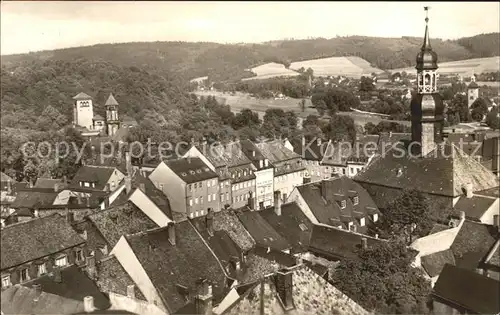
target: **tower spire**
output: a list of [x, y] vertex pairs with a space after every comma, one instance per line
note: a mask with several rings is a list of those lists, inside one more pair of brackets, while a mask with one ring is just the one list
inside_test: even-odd
[[424, 9], [426, 13], [426, 17], [425, 20], [426, 24], [425, 31], [424, 40], [422, 48], [422, 50], [428, 50], [432, 49], [431, 47], [429, 34], [428, 27], [428, 23], [429, 19], [428, 16], [428, 12], [430, 8], [429, 6], [425, 6]]

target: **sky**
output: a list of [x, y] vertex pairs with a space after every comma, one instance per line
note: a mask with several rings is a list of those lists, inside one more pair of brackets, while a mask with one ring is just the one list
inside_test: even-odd
[[429, 4], [429, 25], [431, 38], [450, 39], [500, 31], [500, 4], [496, 2], [309, 2], [192, 2], [101, 1], [28, 1], [1, 1], [1, 55], [98, 44], [140, 41], [206, 41], [224, 43], [259, 42], [289, 38], [300, 39], [314, 37], [328, 38], [353, 35], [389, 37], [414, 36], [423, 37], [425, 13], [423, 7]]

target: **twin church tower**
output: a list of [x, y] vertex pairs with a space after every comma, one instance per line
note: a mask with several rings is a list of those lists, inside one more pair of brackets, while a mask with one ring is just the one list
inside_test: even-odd
[[75, 100], [73, 111], [73, 126], [83, 128], [82, 133], [84, 135], [96, 135], [105, 133], [109, 136], [115, 135], [120, 126], [120, 121], [118, 117], [118, 103], [112, 94], [110, 94], [105, 104], [106, 115], [106, 119], [99, 115], [98, 114], [94, 116], [93, 107], [93, 102], [92, 97], [82, 92], [72, 98]]

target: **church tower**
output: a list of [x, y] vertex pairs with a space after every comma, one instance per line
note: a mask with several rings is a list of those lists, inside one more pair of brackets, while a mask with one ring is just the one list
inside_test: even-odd
[[471, 77], [471, 82], [468, 86], [467, 90], [468, 106], [470, 109], [475, 100], [479, 98], [479, 87], [477, 83], [475, 82], [475, 78], [474, 73]]
[[[418, 152], [413, 152], [422, 156], [426, 155], [435, 149], [437, 143], [441, 143], [443, 140], [442, 132], [443, 134], [444, 108], [442, 100], [437, 90], [437, 80], [438, 76], [437, 71], [438, 67], [437, 62], [438, 58], [436, 53], [432, 49], [430, 42], [428, 26], [429, 17], [425, 18], [426, 23], [424, 39], [421, 49], [416, 58], [417, 82], [417, 94], [411, 99], [412, 141], [418, 143]], [[428, 6], [424, 9], [428, 12]]]
[[110, 94], [105, 104], [106, 114], [106, 120], [107, 132], [108, 136], [112, 136], [115, 135], [119, 127], [120, 121], [119, 123], [118, 114], [118, 103], [112, 94]]
[[93, 128], [93, 110], [92, 97], [82, 92], [73, 97], [73, 99], [75, 102], [73, 106], [73, 125], [83, 127], [92, 130]]

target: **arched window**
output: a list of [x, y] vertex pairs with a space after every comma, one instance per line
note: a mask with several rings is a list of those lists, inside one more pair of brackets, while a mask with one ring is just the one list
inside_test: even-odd
[[425, 85], [430, 85], [430, 82], [431, 78], [430, 74], [426, 73], [428, 74], [425, 74]]

